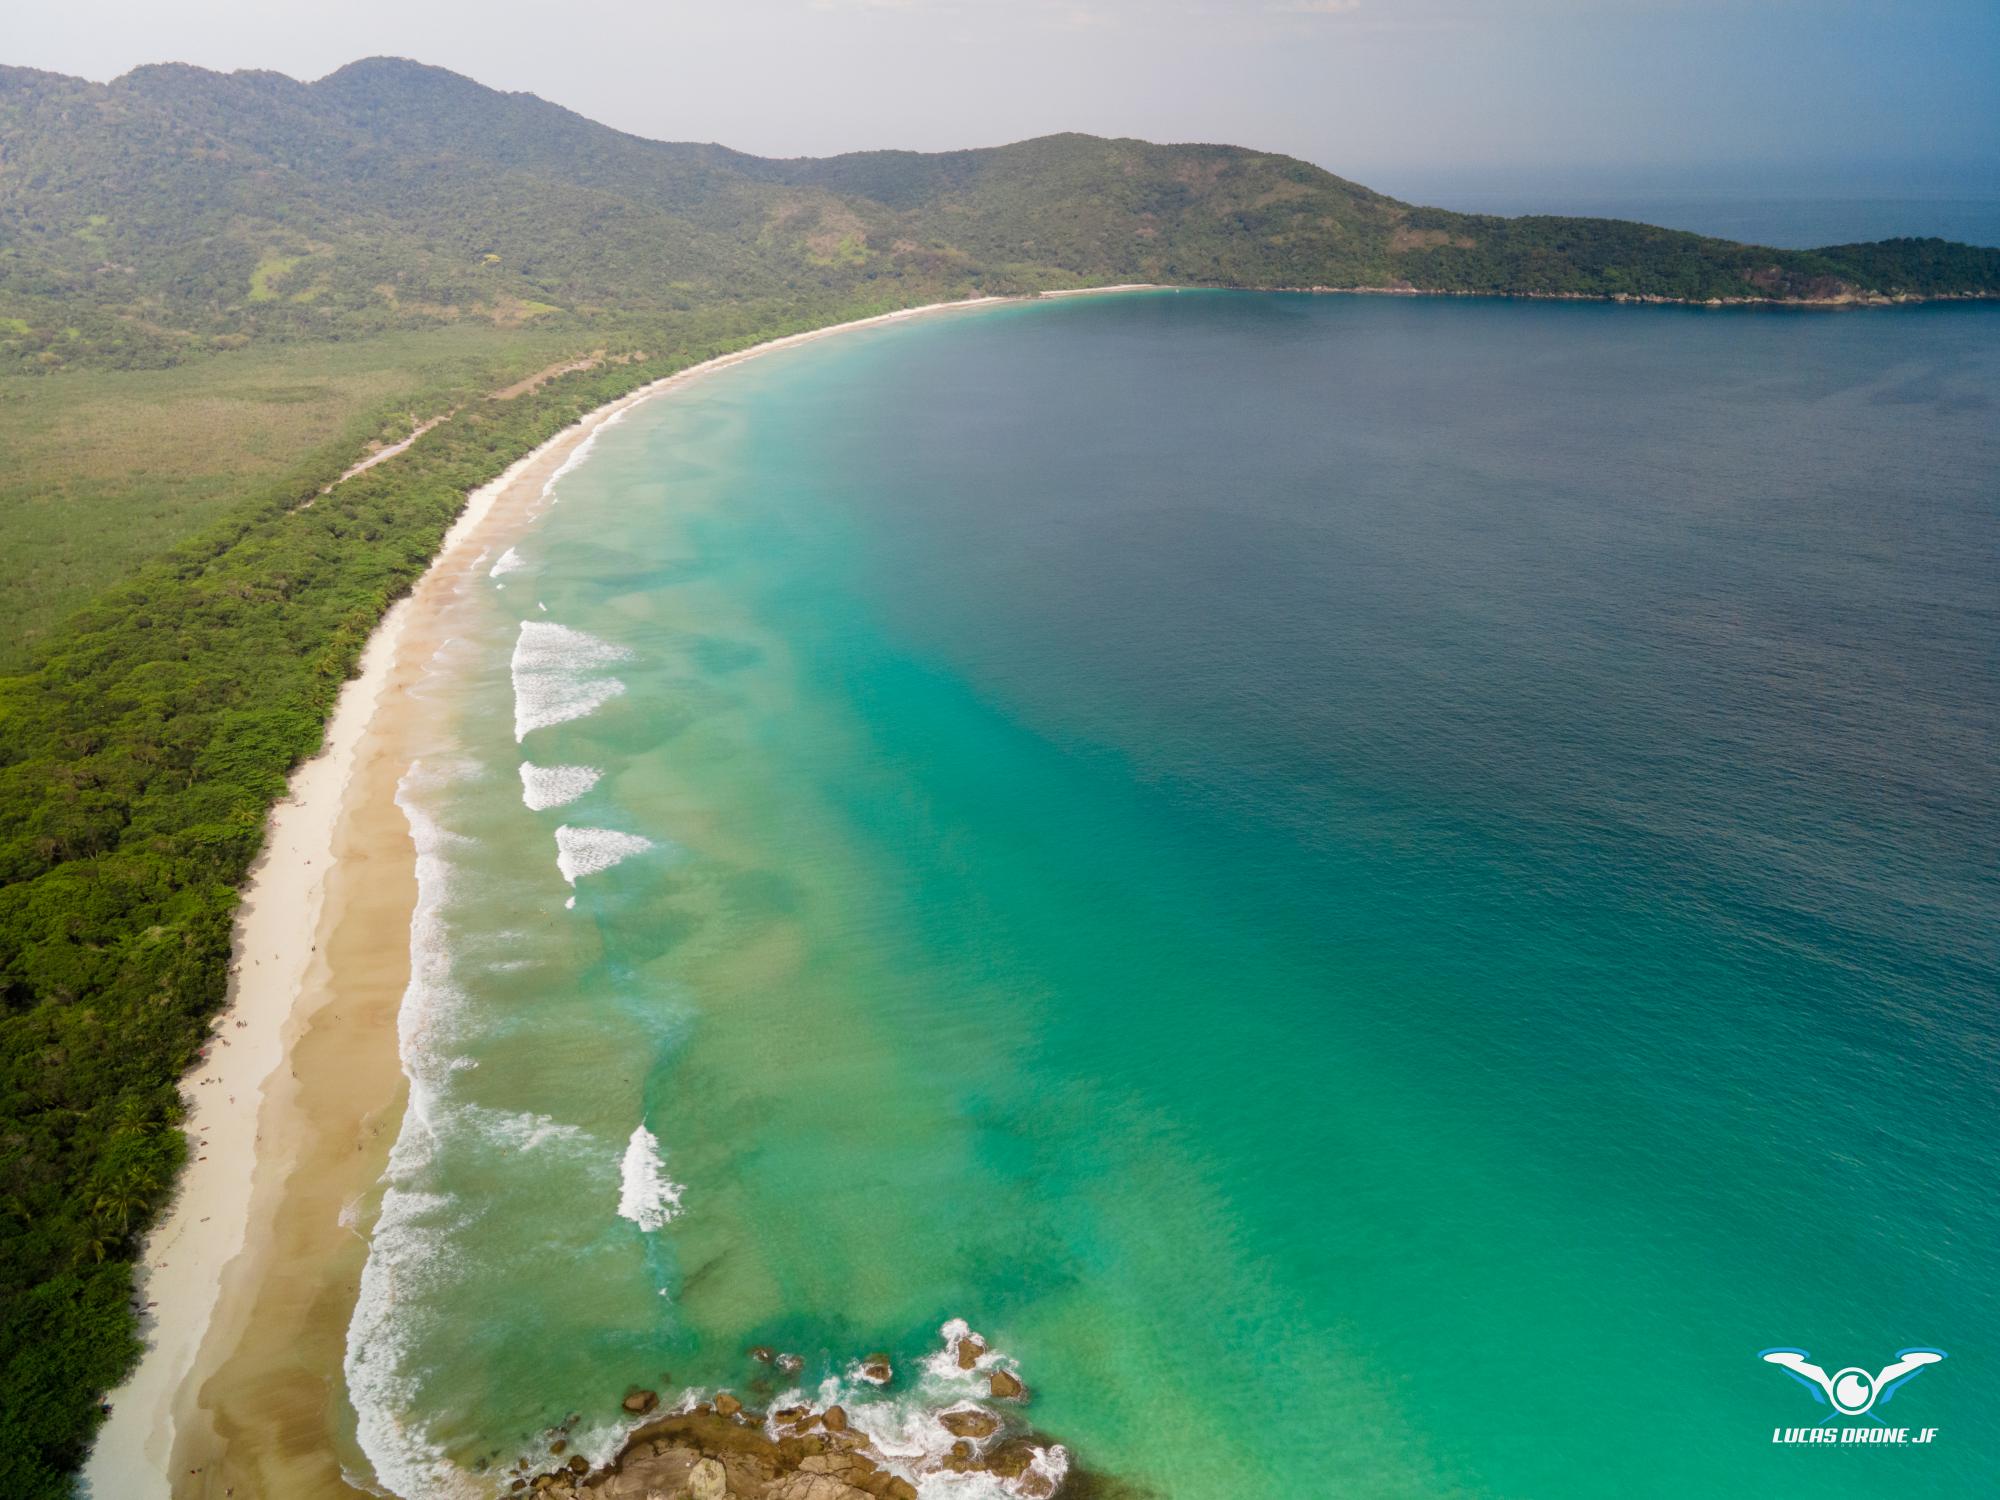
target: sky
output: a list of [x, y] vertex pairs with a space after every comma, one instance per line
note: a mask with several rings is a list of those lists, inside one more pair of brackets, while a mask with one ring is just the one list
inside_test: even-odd
[[1926, 175], [2000, 188], [2000, 0], [765, 0], [74, 0], [50, 5], [18, 0], [0, 33], [0, 61], [107, 80], [140, 63], [174, 60], [221, 69], [268, 68], [310, 80], [362, 55], [396, 54], [451, 68], [498, 88], [527, 91], [650, 138], [715, 140], [764, 155], [813, 155], [890, 146], [929, 150], [999, 143], [1059, 130], [1244, 144], [1288, 152], [1383, 189], [1453, 174], [1649, 174], [1658, 181], [1778, 172], [1905, 185]]

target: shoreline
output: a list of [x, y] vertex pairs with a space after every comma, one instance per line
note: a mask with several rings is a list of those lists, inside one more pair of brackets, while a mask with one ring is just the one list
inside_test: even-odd
[[[285, 1308], [294, 1322], [340, 1298], [340, 1249], [366, 1243], [335, 1216], [288, 1222], [288, 1204], [314, 1195], [309, 1164], [373, 1165], [367, 1181], [378, 1177], [401, 1105], [403, 1080], [393, 1021], [407, 977], [415, 854], [389, 791], [408, 763], [394, 764], [414, 723], [409, 693], [435, 655], [437, 621], [479, 561], [534, 519], [545, 486], [603, 427], [639, 404], [717, 370], [829, 336], [933, 314], [1036, 300], [989, 295], [896, 310], [774, 338], [661, 377], [597, 407], [470, 493], [419, 580], [380, 619], [329, 717], [320, 752], [295, 769], [267, 824], [266, 842], [243, 889], [233, 940], [230, 985], [199, 1066], [182, 1080], [190, 1154], [165, 1214], [147, 1235], [134, 1277], [146, 1350], [124, 1383], [105, 1397], [112, 1409], [82, 1470], [83, 1493], [105, 1500], [229, 1491], [233, 1445], [252, 1436], [207, 1401], [207, 1386], [230, 1387], [229, 1367], [271, 1319], [261, 1305], [276, 1242], [287, 1243]], [[304, 1049], [325, 1043], [356, 1069], [387, 1088], [333, 1087], [300, 1066]], [[349, 947], [367, 955], [373, 974], [354, 1008], [341, 969]], [[331, 1460], [330, 1391], [315, 1377], [322, 1456]], [[1074, 296], [1172, 288], [1130, 283], [1042, 294]], [[393, 868], [363, 881], [349, 878], [355, 867], [380, 860]], [[393, 943], [379, 928], [399, 909]], [[292, 1347], [287, 1343], [251, 1363], [268, 1363]], [[302, 1238], [311, 1264], [294, 1269]], [[369, 918], [357, 934], [347, 907]], [[266, 1431], [256, 1438], [278, 1449], [280, 1436]], [[330, 1493], [357, 1493], [341, 1479]], [[382, 1026], [384, 991], [394, 994]], [[285, 1458], [296, 1479], [296, 1450]]]
[[2000, 301], [2000, 294], [1973, 292], [1890, 295], [1875, 293], [1820, 298], [1735, 297], [1731, 298], [1685, 298], [1643, 293], [1522, 291], [1422, 288], [1407, 283], [1376, 286], [1306, 286], [1243, 288], [1248, 291], [1344, 296], [1427, 297], [1508, 300], [1543, 300], [1647, 306], [1673, 306], [1705, 309], [1740, 308], [1793, 308], [1807, 310], [1837, 310], [1905, 307], [1957, 302]]

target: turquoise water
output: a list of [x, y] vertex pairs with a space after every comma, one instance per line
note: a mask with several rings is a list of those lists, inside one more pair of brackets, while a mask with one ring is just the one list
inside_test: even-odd
[[[404, 1042], [414, 1087], [349, 1351], [356, 1462], [408, 1493], [470, 1493], [572, 1411], [585, 1447], [607, 1450], [627, 1383], [747, 1388], [752, 1343], [800, 1352], [809, 1393], [879, 1347], [901, 1372], [864, 1422], [916, 1455], [952, 1382], [917, 1369], [949, 1318], [968, 1319], [1030, 1382], [1033, 1420], [1088, 1462], [1166, 1497], [1989, 1494], [2000, 1451], [1991, 1411], [2000, 1272], [1992, 1160], [2000, 980], [2000, 310], [1964, 307], [1847, 315], [1164, 293], [1003, 307], [847, 335], [716, 374], [609, 429], [463, 615], [430, 683], [439, 741], [404, 787], [426, 861]], [[1913, 1344], [1949, 1351], [1882, 1413], [1937, 1439], [1899, 1449], [1774, 1445], [1829, 1411], [1757, 1353], [1781, 1344], [1873, 1371]]]

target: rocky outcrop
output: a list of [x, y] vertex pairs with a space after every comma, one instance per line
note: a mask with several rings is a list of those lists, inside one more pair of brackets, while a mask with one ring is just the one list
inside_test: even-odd
[[982, 1439], [991, 1436], [1001, 1428], [1000, 1419], [995, 1415], [975, 1407], [954, 1407], [938, 1414], [938, 1422], [955, 1437], [967, 1439]]
[[[797, 1401], [766, 1413], [748, 1408], [743, 1398], [726, 1390], [703, 1402], [690, 1395], [678, 1411], [658, 1415], [659, 1393], [630, 1386], [621, 1403], [626, 1414], [645, 1417], [614, 1461], [594, 1471], [582, 1455], [563, 1455], [578, 1415], [550, 1433], [557, 1438], [541, 1466], [522, 1459], [509, 1476], [508, 1495], [524, 1500], [915, 1500], [919, 1480], [975, 1475], [1021, 1500], [1078, 1500], [1108, 1493], [1097, 1479], [1070, 1475], [1066, 1451], [1025, 1427], [1019, 1413], [1027, 1393], [1020, 1379], [962, 1322], [946, 1325], [944, 1361], [933, 1360], [919, 1378], [922, 1391], [939, 1379], [959, 1397], [917, 1421], [935, 1422], [928, 1457], [913, 1457], [906, 1446], [892, 1459], [873, 1448], [867, 1431], [874, 1400], [868, 1386], [888, 1386], [895, 1377], [887, 1354], [872, 1355], [848, 1373], [859, 1380], [837, 1401], [819, 1407]], [[780, 1368], [790, 1357], [762, 1345], [747, 1352], [755, 1363]], [[909, 1436], [907, 1405], [894, 1418], [900, 1441]], [[770, 1385], [761, 1379], [748, 1382], [752, 1398]], [[1009, 1405], [990, 1406], [982, 1386]]]
[[608, 1500], [650, 1500], [687, 1495], [696, 1500], [916, 1500], [916, 1486], [891, 1472], [853, 1434], [771, 1437], [760, 1427], [710, 1411], [673, 1415], [639, 1428], [615, 1462], [571, 1487], [559, 1480], [543, 1487], [543, 1493]]

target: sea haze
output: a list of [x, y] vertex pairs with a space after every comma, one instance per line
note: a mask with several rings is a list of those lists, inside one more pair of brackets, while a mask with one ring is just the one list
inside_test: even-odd
[[1775, 183], [1765, 173], [1719, 172], [1700, 174], [1595, 170], [1566, 173], [1459, 170], [1388, 174], [1376, 185], [1407, 199], [1469, 213], [1502, 215], [1553, 214], [1622, 219], [1780, 248], [1801, 249], [1905, 237], [1935, 237], [1979, 246], [2000, 246], [2000, 186], [1990, 170], [1969, 169], [1943, 175], [1932, 169], [1835, 175], [1791, 172]]
[[[573, 1446], [608, 1453], [629, 1384], [747, 1388], [753, 1343], [804, 1355], [800, 1386], [922, 1462], [950, 1441], [925, 1414], [963, 1391], [929, 1355], [963, 1318], [1027, 1379], [1032, 1420], [1087, 1462], [1173, 1500], [1378, 1496], [1984, 1496], [2000, 1458], [1980, 1352], [2000, 1340], [2000, 1217], [1992, 1191], [2000, 932], [2000, 307], [1946, 306], [1839, 314], [1467, 300], [1164, 293], [1013, 305], [847, 335], [736, 367], [638, 409], [558, 484], [439, 672], [451, 742], [405, 781], [425, 882], [403, 1041], [416, 1086], [372, 1248], [348, 1369], [357, 1459], [397, 1482], [471, 1494], [574, 1411]], [[1827, 1413], [1758, 1351], [1781, 1344], [1872, 1370], [1917, 1343], [1952, 1355], [1897, 1394], [1893, 1423], [1939, 1429], [1931, 1445], [1855, 1455], [1771, 1443]], [[848, 1362], [883, 1348], [902, 1373], [880, 1396], [854, 1382]]]

